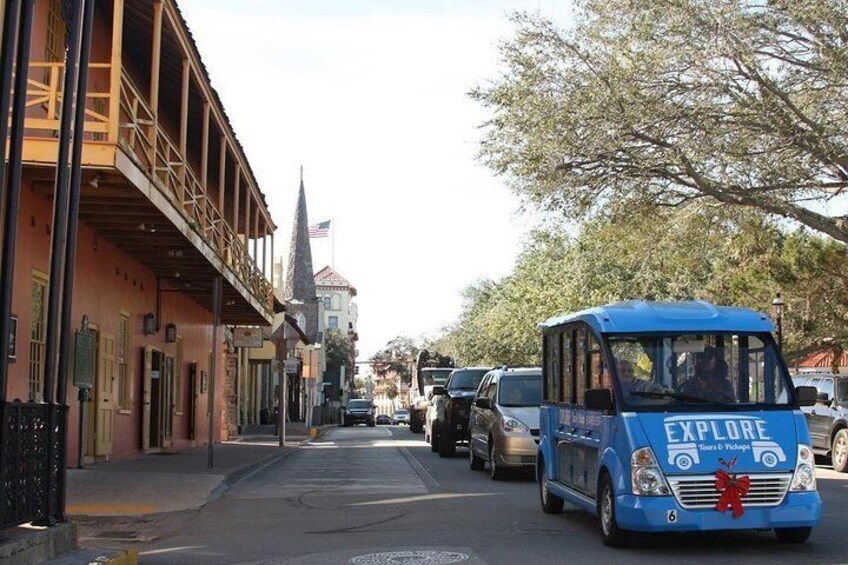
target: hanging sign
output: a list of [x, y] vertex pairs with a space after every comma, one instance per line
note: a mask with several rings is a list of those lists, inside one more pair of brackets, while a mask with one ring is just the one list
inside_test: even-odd
[[11, 359], [16, 359], [16, 345], [17, 323], [17, 316], [11, 316], [10, 320], [10, 324], [8, 358]]
[[263, 347], [263, 334], [261, 328], [237, 327], [233, 329], [233, 345], [236, 347], [259, 348]]

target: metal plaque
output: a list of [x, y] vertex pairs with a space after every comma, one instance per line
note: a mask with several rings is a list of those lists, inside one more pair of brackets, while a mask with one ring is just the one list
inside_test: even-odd
[[75, 343], [73, 373], [73, 382], [74, 386], [92, 388], [94, 383], [95, 369], [95, 348], [96, 344], [93, 332], [87, 329], [87, 323], [84, 327], [76, 332]]
[[296, 358], [289, 358], [285, 360], [285, 373], [289, 375], [297, 375], [298, 369], [298, 362]]

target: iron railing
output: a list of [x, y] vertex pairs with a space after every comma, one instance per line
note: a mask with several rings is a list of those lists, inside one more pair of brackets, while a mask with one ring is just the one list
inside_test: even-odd
[[0, 499], [0, 530], [31, 522], [46, 524], [62, 521], [65, 489], [63, 468], [66, 456], [67, 406], [38, 403], [0, 402]]

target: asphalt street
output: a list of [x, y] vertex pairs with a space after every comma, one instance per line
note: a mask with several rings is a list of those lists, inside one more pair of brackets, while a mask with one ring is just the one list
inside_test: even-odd
[[527, 474], [505, 481], [492, 481], [486, 472], [471, 472], [464, 449], [453, 459], [443, 459], [431, 452], [422, 435], [412, 434], [406, 427], [337, 428], [292, 455], [241, 480], [224, 495], [199, 510], [171, 515], [155, 522], [156, 539], [139, 547], [141, 563], [314, 564], [349, 563], [360, 565], [399, 563], [431, 564], [454, 563], [516, 564], [521, 563], [656, 563], [660, 562], [753, 563], [799, 562], [812, 563], [845, 563], [845, 522], [841, 511], [848, 507], [848, 477], [819, 466], [819, 488], [825, 503], [823, 522], [805, 545], [779, 545], [772, 533], [758, 531], [704, 535], [643, 535], [634, 547], [612, 550], [600, 544], [594, 517], [567, 506], [561, 515], [546, 515], [541, 511], [536, 483]]

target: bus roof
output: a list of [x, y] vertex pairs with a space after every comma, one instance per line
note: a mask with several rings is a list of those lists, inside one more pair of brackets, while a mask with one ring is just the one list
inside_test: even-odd
[[600, 333], [626, 333], [690, 331], [695, 332], [772, 332], [774, 327], [771, 321], [766, 315], [747, 308], [718, 306], [702, 300], [675, 302], [651, 302], [639, 300], [631, 300], [592, 308], [570, 314], [553, 317], [538, 325], [544, 330], [577, 321], [584, 321]]

